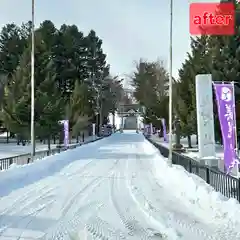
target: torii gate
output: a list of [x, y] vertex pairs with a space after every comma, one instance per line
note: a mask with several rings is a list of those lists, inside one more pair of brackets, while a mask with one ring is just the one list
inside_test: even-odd
[[121, 120], [121, 125], [120, 129], [122, 133], [124, 126], [124, 118], [132, 116], [135, 116], [136, 118], [136, 131], [138, 131], [139, 125], [139, 121], [138, 123], [139, 117], [143, 112], [143, 110], [139, 104], [134, 97], [134, 90], [132, 89], [125, 88], [124, 91], [124, 96], [128, 96], [126, 97], [131, 100], [128, 104], [124, 101], [121, 102], [118, 106], [118, 115], [120, 116]]
[[132, 116], [136, 117], [136, 131], [138, 131], [139, 127], [139, 123], [138, 121], [139, 117], [141, 114], [142, 113], [138, 110], [134, 110], [132, 107], [130, 110], [126, 111], [124, 111], [124, 108], [127, 106], [125, 105], [121, 107], [120, 108], [118, 112], [118, 114], [121, 118], [121, 125], [120, 129], [122, 133], [123, 132], [124, 126], [124, 118]]

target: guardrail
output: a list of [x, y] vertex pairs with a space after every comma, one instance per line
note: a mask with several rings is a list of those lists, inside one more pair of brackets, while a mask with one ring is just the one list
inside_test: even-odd
[[[204, 180], [210, 185], [217, 191], [222, 193], [225, 196], [229, 198], [236, 198], [240, 203], [240, 179], [238, 179], [225, 173], [201, 163], [189, 157], [173, 151], [172, 158], [172, 163], [174, 164], [183, 166], [187, 171], [196, 175], [200, 177]], [[147, 140], [151, 143], [160, 151], [161, 155], [162, 155], [167, 158], [169, 154], [169, 149], [164, 146], [157, 143], [152, 140], [148, 137], [145, 136]]]
[[102, 139], [104, 137], [98, 137], [98, 138], [87, 140], [84, 142], [74, 144], [70, 145], [69, 146], [67, 149], [63, 146], [51, 149], [49, 152], [49, 150], [45, 150], [39, 151], [36, 152], [33, 161], [31, 158], [31, 153], [28, 153], [15, 156], [11, 157], [4, 158], [0, 159], [0, 170], [5, 170], [9, 168], [11, 164], [23, 165], [28, 164], [34, 161], [34, 160], [38, 160], [43, 158], [47, 156], [53, 155], [67, 150], [73, 149], [82, 145], [97, 141]]

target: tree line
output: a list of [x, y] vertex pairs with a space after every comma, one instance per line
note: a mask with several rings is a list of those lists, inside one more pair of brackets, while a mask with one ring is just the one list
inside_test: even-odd
[[[99, 125], [108, 122], [108, 113], [115, 113], [117, 105], [122, 93], [122, 87], [121, 80], [116, 76], [110, 76], [110, 66], [107, 62], [107, 57], [102, 48], [102, 41], [92, 29], [86, 36], [74, 25], [69, 25], [63, 24], [59, 29], [50, 21], [46, 20], [41, 23], [39, 27], [35, 30], [35, 71], [34, 75], [35, 79], [35, 128], [36, 136], [42, 139], [49, 139], [59, 134], [61, 128], [58, 123], [59, 120], [68, 119], [70, 123], [71, 135], [78, 136], [81, 130], [91, 126], [92, 122], [98, 123], [97, 132], [99, 129]], [[0, 33], [0, 102], [2, 109], [0, 116], [1, 125], [11, 132], [16, 134], [22, 138], [29, 139], [30, 133], [31, 109], [31, 25], [30, 21], [19, 26], [13, 23], [5, 25]]]
[[[195, 87], [195, 76], [199, 74], [212, 74], [213, 81], [219, 81], [230, 82], [235, 81], [236, 89], [240, 87], [240, 4], [234, 1], [236, 9], [236, 16], [235, 35], [229, 36], [203, 36], [191, 38], [191, 50], [187, 53], [187, 57], [179, 70], [177, 79], [173, 79], [173, 114], [180, 119], [181, 127], [181, 135], [188, 138], [189, 147], [191, 147], [191, 135], [197, 134], [196, 98]], [[133, 78], [133, 84], [135, 87], [135, 95], [138, 100], [146, 109], [144, 119], [146, 123], [152, 122], [156, 126], [161, 128], [160, 118], [168, 119], [168, 92], [166, 88], [169, 77], [167, 71], [159, 61], [155, 62], [147, 61], [141, 61], [137, 65]], [[217, 111], [216, 102], [214, 98], [214, 109], [215, 133], [216, 141], [222, 141]], [[236, 94], [236, 104], [238, 109], [240, 101], [239, 90]], [[237, 109], [237, 126], [239, 122], [239, 114]]]

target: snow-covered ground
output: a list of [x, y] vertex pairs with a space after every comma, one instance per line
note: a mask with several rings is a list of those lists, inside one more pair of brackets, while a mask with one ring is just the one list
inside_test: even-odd
[[[192, 135], [191, 137], [192, 141], [192, 148], [190, 148], [188, 147], [188, 143], [187, 138], [181, 138], [181, 143], [184, 147], [186, 149], [186, 153], [183, 153], [183, 154], [192, 158], [197, 159], [199, 158], [198, 147], [195, 143], [196, 143], [196, 135]], [[216, 156], [217, 158], [223, 159], [224, 154], [223, 153], [223, 146], [217, 143], [215, 144]], [[163, 138], [160, 138], [156, 135], [152, 135], [151, 138], [155, 141], [168, 148], [169, 148], [169, 143], [165, 142], [164, 142]], [[175, 138], [173, 135], [173, 142]]]
[[[26, 154], [31, 152], [31, 144], [28, 144], [24, 146], [20, 145], [18, 145], [15, 143], [0, 143], [0, 159], [17, 156], [19, 155]], [[48, 145], [37, 142], [36, 145], [36, 150], [37, 152], [40, 151], [48, 150]], [[52, 149], [56, 148], [57, 144], [51, 144], [51, 149]], [[88, 141], [92, 139], [92, 137], [86, 137], [85, 140]], [[76, 142], [77, 141], [72, 141], [75, 142], [75, 143], [69, 144], [72, 145], [76, 144]]]
[[149, 143], [142, 135], [131, 132], [124, 132], [115, 134], [102, 140], [40, 160], [25, 166], [10, 169], [0, 174], [0, 240], [59, 239], [69, 240], [71, 234], [78, 235], [79, 239], [133, 239], [204, 240], [227, 240], [231, 239], [240, 240], [240, 205], [233, 199], [228, 200], [216, 192], [201, 179], [186, 172], [179, 166], [168, 167], [164, 158], [160, 155], [158, 150]]
[[[31, 147], [30, 143], [29, 145], [21, 146], [23, 145], [16, 145], [16, 143], [10, 143], [6, 144], [0, 144], [0, 159], [7, 158], [7, 157], [11, 157], [23, 154], [30, 153], [31, 151]], [[45, 144], [37, 144], [36, 147], [36, 151], [41, 151], [49, 149], [47, 148], [49, 147]], [[51, 148], [56, 148], [56, 145], [51, 145]]]
[[[181, 138], [181, 143], [186, 150], [186, 152], [182, 153], [180, 154], [182, 154], [198, 161], [200, 160], [199, 152], [198, 149], [198, 145], [196, 145], [196, 135], [192, 135], [194, 136], [191, 136], [192, 142], [192, 148], [189, 148], [187, 138]], [[223, 172], [225, 171], [224, 168], [224, 153], [223, 146], [217, 143], [215, 145], [215, 149], [216, 155], [215, 155], [217, 163], [216, 161], [213, 165], [217, 165], [218, 169]], [[169, 144], [168, 142], [164, 142], [164, 140], [163, 138], [159, 138], [158, 135], [152, 135], [151, 138], [152, 140], [161, 145], [167, 147], [165, 148], [169, 148]], [[237, 167], [236, 167], [232, 170], [231, 175], [239, 179], [240, 173]], [[175, 136], [173, 136], [173, 142], [175, 142]], [[206, 162], [206, 164], [209, 164], [207, 160], [207, 158], [205, 158]], [[210, 159], [212, 158], [210, 155]]]

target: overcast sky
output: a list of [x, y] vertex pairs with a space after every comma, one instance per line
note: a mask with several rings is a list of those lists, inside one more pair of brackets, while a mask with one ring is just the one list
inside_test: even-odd
[[[58, 26], [64, 23], [69, 24], [76, 24], [86, 35], [90, 29], [94, 29], [103, 41], [103, 48], [107, 55], [107, 60], [110, 64], [112, 74], [121, 75], [128, 74], [132, 72], [134, 68], [134, 61], [142, 58], [150, 60], [154, 60], [158, 58], [163, 59], [168, 68], [169, 50], [169, 10], [170, 0], [67, 0], [35, 0], [36, 6], [36, 22], [37, 26], [42, 20], [51, 20]], [[176, 78], [179, 69], [186, 56], [186, 53], [189, 49], [190, 38], [189, 33], [189, 0], [174, 0], [173, 23], [173, 73]], [[1, 0], [0, 15], [0, 22], [1, 26], [7, 23], [14, 22], [18, 24], [31, 19], [31, 0]]]

